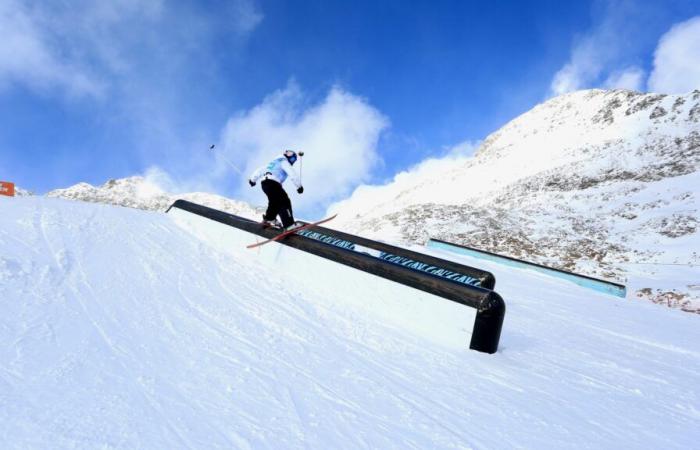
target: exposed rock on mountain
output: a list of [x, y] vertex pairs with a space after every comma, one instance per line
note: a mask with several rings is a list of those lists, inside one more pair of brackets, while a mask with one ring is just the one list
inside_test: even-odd
[[15, 186], [15, 196], [19, 197], [28, 196], [34, 195], [35, 194], [31, 191], [26, 190], [21, 188], [17, 186]]
[[382, 186], [362, 186], [348, 199], [330, 209], [354, 214], [341, 214], [331, 226], [376, 238], [422, 244], [429, 238], [438, 238], [589, 275], [627, 283], [630, 294], [691, 311], [700, 311], [700, 212], [700, 90], [683, 96], [646, 94], [622, 90], [609, 91], [591, 90], [564, 95], [550, 100], [525, 113], [488, 137], [472, 158], [451, 158], [427, 161]]
[[226, 198], [218, 195], [198, 192], [174, 195], [162, 191], [159, 187], [142, 177], [136, 176], [122, 179], [110, 180], [100, 187], [96, 187], [86, 183], [79, 183], [69, 188], [53, 190], [46, 196], [98, 203], [102, 203], [139, 209], [157, 211], [165, 211], [176, 199], [183, 199], [245, 217], [257, 219], [260, 215], [255, 209], [246, 203]]

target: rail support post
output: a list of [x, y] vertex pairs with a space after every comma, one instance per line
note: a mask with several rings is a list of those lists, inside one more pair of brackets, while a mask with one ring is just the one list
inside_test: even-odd
[[501, 332], [505, 314], [505, 303], [500, 295], [492, 291], [488, 295], [484, 300], [482, 305], [478, 308], [474, 323], [473, 332], [470, 344], [470, 349], [491, 354], [497, 352]]

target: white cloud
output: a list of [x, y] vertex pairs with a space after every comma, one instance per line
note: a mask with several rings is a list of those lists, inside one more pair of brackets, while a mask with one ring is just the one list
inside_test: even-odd
[[700, 88], [700, 15], [691, 19], [673, 26], [660, 40], [654, 56], [654, 67], [648, 82], [649, 89], [654, 92], [673, 94], [685, 93]]
[[604, 6], [594, 19], [595, 25], [587, 32], [577, 38], [573, 46], [569, 60], [555, 74], [550, 85], [550, 95], [557, 95], [598, 86], [629, 88], [641, 87], [643, 75], [638, 67], [624, 68], [629, 65], [628, 60], [635, 51], [635, 33], [640, 32], [638, 15], [649, 14], [644, 8], [640, 8], [632, 2], [624, 1], [610, 1], [599, 4]]
[[263, 18], [253, 0], [234, 0], [227, 2], [222, 11], [214, 13], [209, 9], [195, 6], [182, 2], [166, 2], [162, 0], [112, 0], [108, 1], [78, 0], [51, 2], [40, 0], [0, 0], [0, 88], [21, 85], [42, 93], [63, 95], [112, 98], [117, 96], [137, 98], [157, 89], [142, 89], [139, 83], [153, 80], [152, 70], [171, 76], [188, 56], [194, 53], [201, 57], [216, 34], [246, 36], [256, 28]]
[[553, 95], [558, 95], [578, 90], [585, 87], [600, 74], [603, 66], [601, 60], [601, 56], [596, 49], [596, 45], [597, 38], [594, 36], [586, 39], [573, 49], [570, 62], [565, 65], [555, 74], [550, 88]]
[[[259, 105], [230, 119], [222, 133], [222, 150], [225, 158], [242, 170], [246, 177], [240, 177], [241, 196], [259, 204], [265, 203], [265, 199], [259, 188], [249, 189], [245, 181], [251, 172], [288, 148], [306, 152], [303, 160], [294, 165], [301, 173], [305, 191], [303, 195], [297, 196], [290, 182], [285, 183], [296, 212], [317, 212], [323, 210], [328, 203], [348, 194], [356, 185], [368, 179], [371, 171], [379, 161], [377, 146], [381, 132], [388, 126], [388, 119], [362, 99], [338, 87], [332, 88], [324, 100], [318, 104], [312, 105], [296, 84], [292, 82], [285, 88], [270, 95]], [[219, 169], [236, 175], [223, 161]]]
[[0, 87], [16, 83], [25, 85], [36, 90], [47, 91], [53, 88], [61, 89], [72, 95], [99, 95], [103, 88], [102, 83], [87, 70], [74, 63], [61, 57], [59, 51], [50, 45], [49, 38], [41, 26], [40, 21], [25, 4], [12, 0], [1, 0], [0, 5]]
[[478, 149], [482, 142], [483, 141], [479, 141], [468, 140], [457, 144], [451, 147], [448, 147], [444, 158], [467, 158], [473, 156], [474, 152]]
[[171, 176], [164, 170], [157, 166], [150, 166], [142, 176], [146, 182], [139, 185], [139, 189], [143, 191], [138, 193], [145, 197], [146, 197], [158, 194], [167, 193], [180, 193], [179, 189]]
[[379, 185], [359, 185], [350, 196], [329, 206], [327, 214], [342, 212], [345, 219], [353, 215], [352, 209], [353, 205], [378, 205], [385, 202], [389, 202], [426, 181], [437, 180], [455, 170], [462, 170], [463, 165], [474, 156], [474, 152], [481, 146], [481, 141], [474, 141], [468, 140], [451, 147], [444, 149], [442, 156], [429, 158], [407, 169], [396, 174], [389, 182]]
[[[208, 162], [191, 151], [210, 139], [217, 127], [199, 110], [205, 102], [210, 102], [208, 86], [218, 87], [218, 77], [222, 70], [221, 48], [225, 46], [227, 55], [235, 55], [264, 18], [254, 0], [228, 0], [213, 8], [198, 2], [175, 0], [65, 0], [57, 1], [35, 0], [0, 0], [0, 96], [15, 89], [40, 95], [44, 102], [64, 102], [74, 111], [89, 112], [104, 129], [105, 137], [115, 136], [115, 144], [103, 141], [93, 154], [104, 153], [106, 157], [98, 170], [111, 170], [110, 166], [146, 167], [156, 163], [174, 174], [168, 188], [180, 191], [212, 189], [209, 183], [212, 178], [203, 168]], [[59, 152], [60, 156], [69, 156], [71, 149]]]
[[[427, 179], [436, 178], [471, 158], [482, 142], [469, 140], [460, 143], [452, 147], [447, 148], [442, 156], [428, 158], [409, 168], [396, 174], [385, 190], [388, 192], [394, 192], [398, 195], [401, 191], [414, 183], [416, 179]], [[373, 186], [364, 186], [357, 190], [361, 192], [364, 188], [368, 191], [372, 191]]]
[[178, 194], [197, 192], [216, 192], [217, 189], [212, 182], [213, 180], [210, 173], [199, 169], [194, 170], [184, 179], [176, 177], [161, 167], [156, 165], [151, 165], [145, 172], [139, 175], [146, 181], [140, 187], [141, 191], [147, 196], [159, 193]]
[[623, 70], [614, 72], [608, 76], [607, 80], [603, 83], [603, 87], [610, 89], [625, 89], [637, 91], [642, 91], [644, 84], [645, 71], [638, 67], [630, 67]]
[[240, 0], [231, 4], [232, 12], [231, 14], [235, 30], [239, 34], [245, 35], [251, 33], [260, 23], [263, 19], [263, 15], [252, 1], [246, 0]]

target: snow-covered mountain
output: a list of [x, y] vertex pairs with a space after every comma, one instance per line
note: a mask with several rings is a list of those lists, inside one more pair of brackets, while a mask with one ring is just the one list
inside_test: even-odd
[[34, 195], [35, 194], [31, 191], [29, 191], [17, 186], [15, 186], [15, 196], [19, 197], [30, 196]]
[[564, 95], [550, 100], [525, 113], [488, 137], [472, 158], [447, 158], [427, 161], [382, 186], [362, 186], [350, 198], [331, 207], [331, 211], [354, 213], [340, 215], [331, 226], [367, 236], [388, 240], [421, 243], [430, 238], [438, 238], [557, 267], [626, 283], [633, 295], [694, 311], [700, 310], [700, 137], [700, 90], [686, 95], [643, 94], [624, 90], [587, 90]]
[[260, 213], [255, 208], [244, 202], [230, 199], [214, 194], [199, 192], [180, 194], [176, 195], [164, 192], [159, 186], [140, 175], [126, 178], [109, 180], [101, 186], [96, 187], [86, 183], [80, 183], [68, 188], [54, 190], [48, 193], [48, 197], [60, 198], [128, 207], [145, 210], [158, 211], [165, 211], [176, 199], [183, 199], [241, 216], [256, 219], [260, 217]]

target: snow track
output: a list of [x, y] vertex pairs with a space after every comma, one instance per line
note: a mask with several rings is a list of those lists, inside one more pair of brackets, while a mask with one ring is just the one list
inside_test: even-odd
[[163, 214], [44, 198], [0, 198], [0, 442], [3, 448], [526, 448], [692, 448], [700, 439], [697, 424], [700, 417], [700, 354], [694, 345], [700, 340], [698, 317], [646, 303], [619, 300], [532, 273], [494, 266], [500, 292], [510, 301], [499, 353], [491, 355], [444, 346], [408, 328], [382, 323], [379, 317], [318, 294], [313, 279], [288, 279], [267, 269], [250, 251], [215, 248], [213, 243], [199, 240]]

